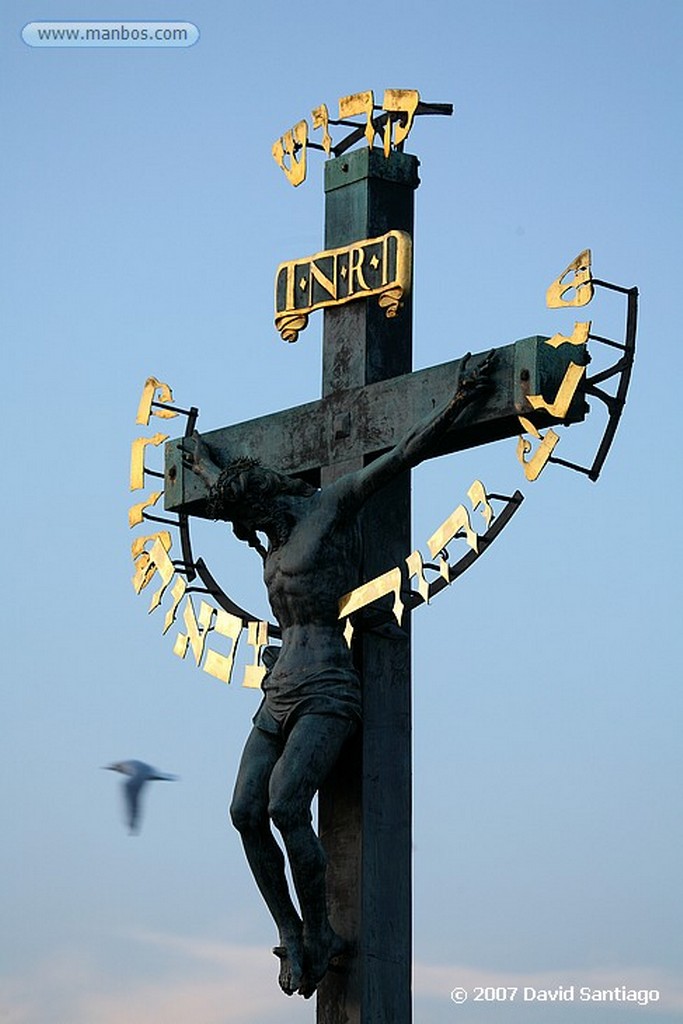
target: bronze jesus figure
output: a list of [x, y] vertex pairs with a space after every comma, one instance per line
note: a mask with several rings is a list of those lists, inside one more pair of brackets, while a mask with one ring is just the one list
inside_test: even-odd
[[[209, 487], [209, 514], [232, 523], [235, 534], [257, 549], [262, 558], [269, 603], [282, 631], [282, 647], [265, 649], [264, 697], [244, 748], [230, 810], [232, 821], [240, 833], [250, 869], [279, 931], [280, 985], [285, 993], [312, 996], [334, 958], [348, 946], [332, 929], [328, 919], [325, 888], [326, 854], [311, 824], [311, 802], [336, 761], [343, 745], [361, 721], [361, 686], [339, 618], [339, 598], [360, 584], [361, 542], [358, 513], [368, 498], [399, 474], [430, 457], [439, 438], [490, 385], [489, 373], [493, 357], [492, 352], [465, 374], [469, 353], [462, 361], [456, 390], [447, 404], [415, 427], [394, 447], [367, 466], [319, 489], [243, 458], [219, 468], [198, 433], [184, 443], [184, 461]], [[280, 831], [292, 873], [299, 909], [294, 906], [285, 875], [284, 856], [272, 832], [271, 823]], [[267, 548], [259, 540], [258, 532], [266, 535]]]

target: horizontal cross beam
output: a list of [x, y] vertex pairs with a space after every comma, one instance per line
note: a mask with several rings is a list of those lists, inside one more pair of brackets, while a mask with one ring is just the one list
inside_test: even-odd
[[[343, 462], [361, 452], [365, 463], [396, 444], [412, 426], [446, 403], [456, 389], [462, 358], [372, 384], [331, 394], [325, 398], [203, 434], [215, 461], [220, 465], [242, 455], [256, 458], [266, 467], [319, 484], [321, 467]], [[452, 426], [433, 455], [446, 454], [521, 434], [520, 414], [540, 427], [556, 422], [547, 412], [534, 412], [526, 396], [541, 395], [549, 404], [555, 398], [569, 363], [577, 361], [577, 347], [565, 343], [558, 348], [546, 345], [546, 337], [532, 336], [495, 350], [491, 392]], [[206, 487], [199, 478], [183, 466], [181, 451], [182, 439], [171, 440], [165, 446], [165, 509], [206, 518]], [[585, 415], [583, 388], [579, 386], [563, 423], [581, 421]]]

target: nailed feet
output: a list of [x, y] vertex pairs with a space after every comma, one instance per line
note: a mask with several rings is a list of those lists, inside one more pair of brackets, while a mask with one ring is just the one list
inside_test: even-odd
[[288, 996], [297, 993], [308, 999], [313, 995], [333, 962], [341, 956], [348, 955], [351, 949], [350, 944], [328, 928], [323, 937], [318, 936], [314, 942], [308, 937], [303, 945], [297, 940], [274, 947], [272, 952], [280, 959], [279, 985]]
[[350, 945], [328, 926], [322, 935], [311, 936], [304, 933], [305, 965], [304, 977], [299, 992], [304, 998], [310, 998], [314, 993], [327, 972], [332, 962], [350, 951]]

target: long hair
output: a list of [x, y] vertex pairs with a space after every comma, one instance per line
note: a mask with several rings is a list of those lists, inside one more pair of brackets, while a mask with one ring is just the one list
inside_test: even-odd
[[[232, 524], [233, 533], [238, 539], [247, 543], [258, 552], [263, 560], [268, 553], [260, 540], [256, 529], [226, 514], [226, 508], [236, 501], [232, 486], [242, 473], [253, 468], [261, 468], [273, 479], [277, 479], [277, 493], [282, 495], [301, 496], [309, 496], [315, 493], [316, 488], [300, 478], [293, 478], [279, 472], [262, 467], [259, 460], [247, 457], [240, 457], [229, 462], [221, 471], [216, 483], [211, 487], [207, 504], [207, 510], [211, 518], [229, 520]], [[277, 534], [284, 535], [287, 527], [286, 517], [283, 511], [273, 507], [272, 516]], [[265, 488], [265, 492], [273, 490], [272, 486]]]

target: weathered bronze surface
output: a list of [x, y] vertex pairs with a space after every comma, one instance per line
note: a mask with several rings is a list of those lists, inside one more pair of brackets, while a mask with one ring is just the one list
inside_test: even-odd
[[[206, 433], [206, 442], [219, 458], [256, 457], [281, 472], [305, 477], [319, 483], [319, 468], [355, 454], [369, 460], [398, 442], [406, 423], [414, 423], [445, 402], [454, 387], [462, 364], [460, 359], [367, 385], [337, 391], [318, 401]], [[494, 389], [483, 399], [476, 422], [459, 421], [446, 429], [438, 443], [438, 455], [520, 434], [519, 416], [524, 415], [533, 425], [544, 426], [554, 422], [579, 422], [586, 414], [579, 381], [564, 416], [549, 413], [540, 405], [536, 412], [532, 401], [538, 396], [552, 403], [576, 357], [576, 346], [550, 347], [544, 337], [535, 336], [496, 349], [496, 361], [491, 371]], [[184, 471], [181, 454], [182, 438], [165, 447], [166, 469], [165, 509], [172, 511], [181, 509], [199, 517], [206, 516], [206, 489], [197, 477]]]

